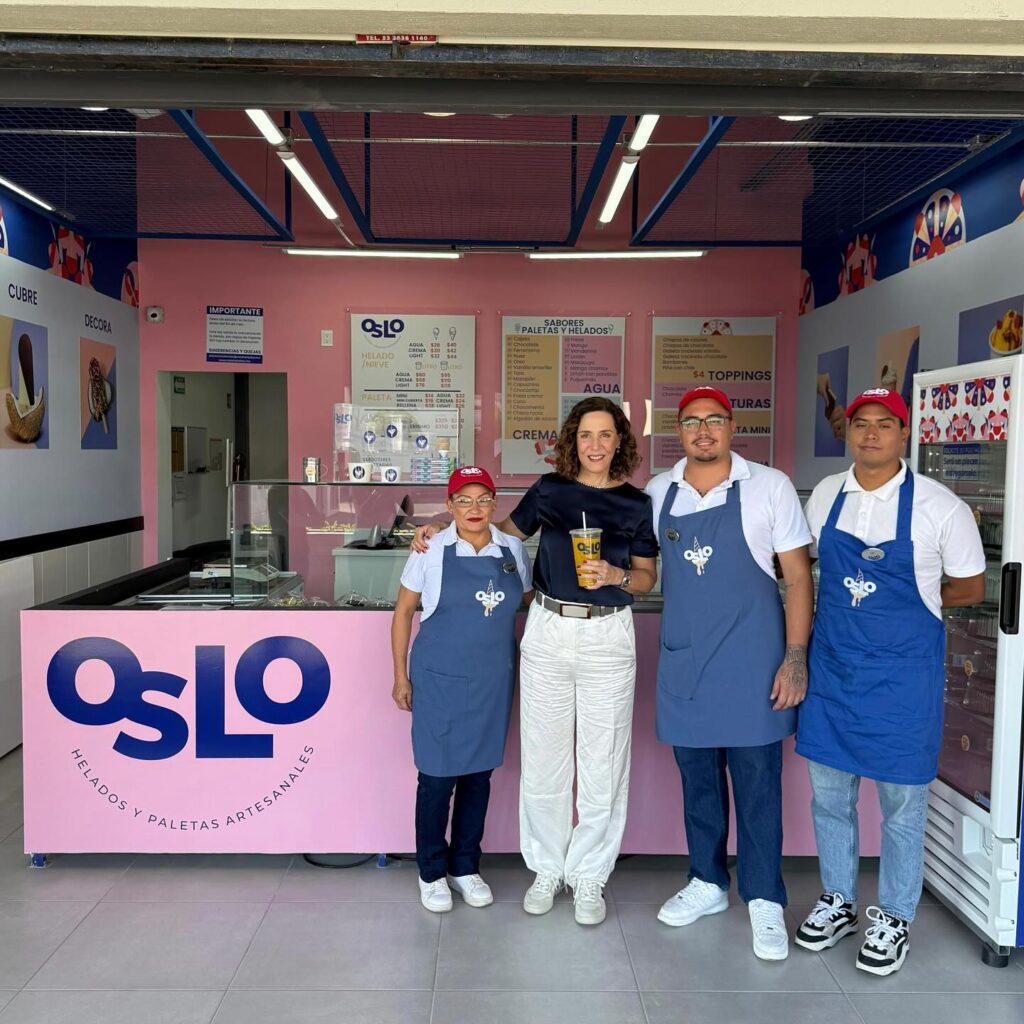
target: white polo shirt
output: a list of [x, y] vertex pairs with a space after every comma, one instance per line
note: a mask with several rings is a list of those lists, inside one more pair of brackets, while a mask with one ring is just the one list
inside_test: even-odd
[[420, 594], [422, 607], [421, 623], [434, 612], [440, 599], [444, 551], [447, 546], [455, 544], [457, 557], [502, 557], [501, 547], [508, 547], [514, 559], [523, 585], [524, 593], [532, 590], [531, 568], [522, 541], [498, 530], [490, 524], [491, 542], [478, 552], [469, 542], [458, 537], [456, 526], [454, 522], [430, 539], [428, 552], [422, 554], [411, 551], [401, 577], [401, 583], [406, 589]]
[[[749, 549], [756, 562], [771, 578], [776, 579], [772, 555], [808, 545], [811, 540], [796, 491], [790, 479], [779, 470], [748, 462], [733, 451], [729, 477], [702, 497], [683, 477], [687, 459], [682, 459], [670, 470], [651, 479], [645, 489], [652, 500], [655, 532], [658, 531], [662, 507], [669, 488], [673, 482], [679, 485], [670, 515], [683, 516], [726, 504], [729, 490], [736, 482], [741, 483], [741, 526]], [[665, 545], [665, 537], [658, 535], [659, 544]]]
[[[942, 484], [926, 476], [915, 474], [910, 536], [914, 546], [914, 567], [918, 590], [924, 603], [935, 616], [941, 618], [941, 585], [943, 575], [956, 578], [972, 577], [985, 572], [986, 559], [974, 515], [968, 505]], [[836, 525], [839, 530], [851, 534], [869, 546], [888, 542], [896, 538], [899, 490], [906, 477], [907, 464], [902, 460], [898, 474], [874, 491], [866, 491], [857, 480], [852, 465], [847, 472], [825, 477], [815, 488], [805, 507], [807, 521], [816, 544], [837, 495], [843, 490], [846, 497]]]

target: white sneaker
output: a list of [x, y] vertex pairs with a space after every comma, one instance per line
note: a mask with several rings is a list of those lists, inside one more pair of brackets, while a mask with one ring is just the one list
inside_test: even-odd
[[606, 906], [602, 891], [602, 886], [599, 881], [591, 879], [580, 879], [574, 887], [574, 912], [576, 923], [583, 925], [597, 925], [604, 921], [606, 914]]
[[448, 876], [447, 880], [451, 888], [460, 894], [468, 905], [474, 907], [483, 907], [493, 903], [493, 897], [491, 889], [478, 873], [462, 876]]
[[545, 914], [552, 909], [555, 896], [563, 890], [565, 884], [559, 876], [543, 873], [538, 873], [533, 883], [524, 896], [523, 907], [526, 912], [535, 915]]
[[424, 882], [420, 877], [419, 882], [422, 905], [428, 910], [435, 913], [442, 913], [452, 910], [453, 903], [447, 880], [442, 878], [430, 883]]
[[715, 885], [693, 877], [685, 887], [664, 903], [658, 914], [658, 920], [667, 925], [675, 927], [689, 925], [703, 916], [724, 912], [728, 907], [728, 893]]
[[748, 908], [752, 930], [754, 954], [762, 960], [777, 961], [787, 959], [789, 950], [789, 944], [783, 909], [780, 904], [762, 899], [757, 899], [749, 901]]

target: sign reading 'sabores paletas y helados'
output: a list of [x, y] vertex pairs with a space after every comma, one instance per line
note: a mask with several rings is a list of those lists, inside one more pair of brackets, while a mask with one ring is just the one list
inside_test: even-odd
[[406, 715], [397, 714], [390, 699], [389, 616], [376, 613], [317, 614], [308, 612], [166, 611], [25, 611], [22, 616], [24, 721], [25, 843], [26, 852], [139, 851], [265, 852], [411, 849], [414, 774]]

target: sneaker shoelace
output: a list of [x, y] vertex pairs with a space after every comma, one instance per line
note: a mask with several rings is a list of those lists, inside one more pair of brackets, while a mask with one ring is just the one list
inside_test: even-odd
[[676, 893], [673, 899], [677, 901], [685, 907], [689, 906], [696, 903], [703, 903], [709, 891], [712, 887], [710, 883], [706, 883], [698, 879], [692, 879], [685, 888]]
[[442, 894], [448, 891], [448, 888], [446, 879], [438, 879], [428, 885], [425, 891], [425, 894], [428, 898], [433, 896]]
[[592, 901], [597, 902], [601, 897], [601, 884], [595, 880], [580, 880], [575, 888], [574, 893], [574, 900]]
[[820, 928], [839, 919], [842, 915], [844, 901], [842, 895], [838, 893], [827, 893], [820, 897], [808, 917], [807, 924]]
[[470, 890], [474, 890], [485, 885], [481, 875], [477, 874], [472, 874], [465, 877], [465, 881], [470, 889]]
[[876, 948], [883, 949], [887, 946], [894, 944], [906, 929], [899, 920], [887, 914], [879, 908], [869, 906], [865, 915], [875, 923], [869, 927], [865, 933], [865, 940]]
[[774, 932], [784, 928], [784, 922], [780, 921], [780, 916], [777, 912], [776, 905], [761, 900], [750, 903], [751, 915], [756, 928]]
[[531, 888], [538, 896], [547, 896], [553, 893], [560, 883], [560, 879], [553, 875], [539, 874], [536, 878]]

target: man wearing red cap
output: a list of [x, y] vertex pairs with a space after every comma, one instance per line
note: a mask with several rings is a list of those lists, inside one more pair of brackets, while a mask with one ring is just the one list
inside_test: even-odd
[[[665, 925], [683, 926], [728, 908], [729, 773], [738, 825], [737, 867], [740, 898], [748, 905], [755, 955], [765, 960], [783, 960], [789, 953], [783, 910], [787, 899], [781, 871], [782, 833], [781, 792], [782, 741], [795, 730], [796, 709], [806, 689], [806, 655], [813, 595], [807, 547], [811, 540], [795, 489], [784, 473], [747, 461], [730, 449], [734, 429], [730, 399], [716, 387], [692, 387], [679, 402], [677, 430], [685, 458], [648, 484], [661, 554], [664, 606], [657, 683], [657, 732], [659, 740], [672, 745], [683, 783], [685, 828], [690, 857], [689, 883], [663, 905], [658, 917]], [[788, 587], [784, 610], [773, 566], [777, 554]]]
[[809, 686], [797, 733], [797, 751], [808, 759], [813, 793], [812, 810], [824, 892], [796, 934], [797, 945], [816, 951], [827, 949], [858, 930], [857, 903], [858, 841], [857, 799], [861, 777], [875, 780], [883, 816], [878, 905], [867, 908], [868, 925], [856, 968], [882, 977], [900, 969], [909, 950], [909, 930], [921, 891], [928, 788], [936, 773], [942, 733], [945, 636], [941, 608], [972, 605], [983, 599], [985, 555], [970, 507], [937, 481], [911, 472], [902, 457], [908, 435], [908, 408], [895, 390], [879, 386], [861, 393], [847, 405], [847, 441], [854, 463], [847, 472], [825, 478], [814, 490], [805, 511], [819, 556], [820, 582], [809, 660]]

